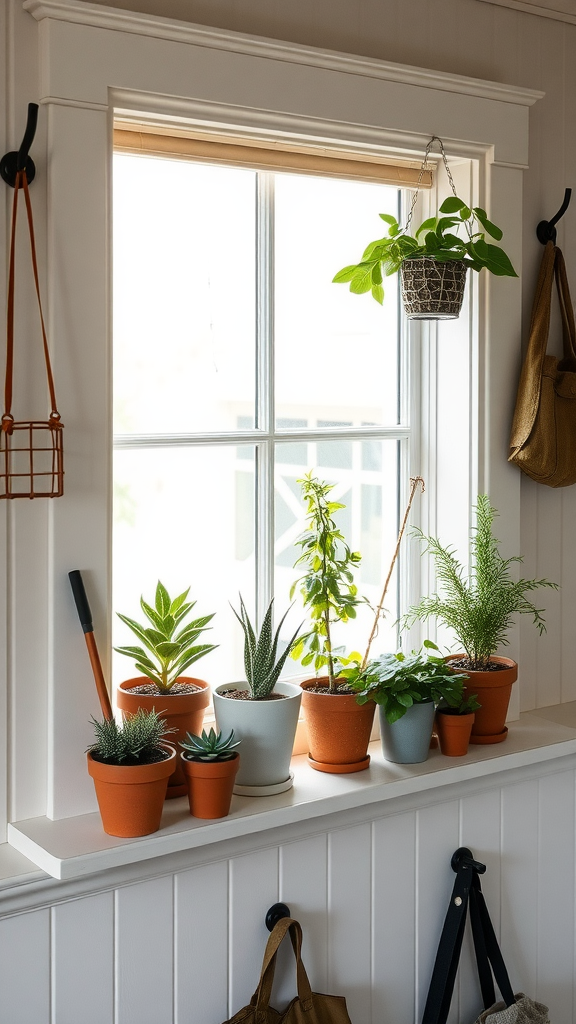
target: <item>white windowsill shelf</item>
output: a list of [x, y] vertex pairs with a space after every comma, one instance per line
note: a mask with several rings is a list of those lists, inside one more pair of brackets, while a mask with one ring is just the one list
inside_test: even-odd
[[70, 879], [186, 850], [190, 850], [361, 806], [374, 804], [554, 759], [576, 753], [576, 702], [523, 714], [519, 721], [510, 724], [508, 738], [504, 744], [472, 747], [464, 758], [446, 758], [433, 749], [427, 761], [416, 765], [397, 765], [384, 761], [378, 741], [370, 745], [372, 760], [369, 770], [353, 775], [329, 775], [311, 770], [304, 755], [293, 758], [294, 789], [278, 796], [263, 798], [233, 797], [231, 813], [226, 818], [208, 822], [190, 817], [186, 797], [166, 802], [161, 829], [152, 835], [136, 839], [121, 839], [108, 836], [103, 832], [99, 814], [94, 813], [54, 821], [43, 816], [14, 823], [8, 826], [9, 845], [55, 879]]

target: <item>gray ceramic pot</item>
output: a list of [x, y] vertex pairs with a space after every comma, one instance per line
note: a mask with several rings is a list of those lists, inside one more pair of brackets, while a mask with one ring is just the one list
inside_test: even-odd
[[425, 761], [428, 756], [434, 720], [435, 708], [435, 703], [431, 700], [411, 706], [402, 718], [393, 723], [389, 723], [386, 718], [382, 707], [379, 707], [382, 750], [385, 758], [390, 761], [401, 764], [418, 763]]

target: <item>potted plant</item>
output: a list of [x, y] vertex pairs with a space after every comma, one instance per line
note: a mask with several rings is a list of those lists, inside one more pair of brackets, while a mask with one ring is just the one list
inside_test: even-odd
[[431, 740], [436, 703], [442, 700], [454, 708], [461, 703], [465, 676], [450, 670], [444, 658], [439, 655], [437, 646], [427, 639], [421, 651], [407, 655], [401, 652], [383, 654], [369, 662], [365, 669], [357, 675], [351, 670], [349, 678], [359, 704], [364, 705], [372, 701], [379, 706], [382, 747], [385, 758], [396, 763], [418, 763], [427, 759]]
[[476, 520], [471, 536], [471, 567], [468, 574], [457, 558], [453, 548], [443, 546], [438, 539], [426, 536], [419, 530], [413, 531], [434, 559], [440, 592], [424, 598], [403, 617], [404, 624], [436, 618], [453, 631], [463, 652], [449, 656], [450, 666], [469, 675], [468, 691], [476, 693], [481, 706], [476, 712], [471, 738], [472, 743], [490, 744], [504, 741], [508, 733], [505, 724], [512, 686], [517, 677], [518, 666], [514, 660], [496, 655], [497, 648], [508, 643], [507, 635], [516, 613], [530, 615], [541, 634], [546, 629], [541, 612], [527, 596], [540, 587], [557, 589], [557, 584], [545, 579], [512, 579], [511, 567], [523, 560], [519, 555], [504, 560], [499, 551], [499, 543], [493, 534], [493, 523], [497, 513], [487, 495], [479, 495], [474, 511]]
[[234, 790], [237, 794], [264, 796], [282, 792], [292, 787], [293, 781], [290, 765], [301, 700], [301, 689], [294, 684], [278, 681], [285, 662], [295, 642], [299, 629], [295, 632], [282, 653], [278, 655], [279, 633], [288, 611], [282, 617], [274, 635], [272, 628], [273, 600], [269, 604], [258, 636], [250, 620], [243, 600], [240, 595], [240, 613], [233, 610], [244, 631], [244, 662], [246, 681], [220, 685], [214, 691], [214, 708], [218, 730], [224, 733], [234, 732], [242, 744], [242, 756]]
[[[131, 629], [143, 646], [126, 646], [114, 648], [119, 652], [133, 659], [141, 675], [121, 682], [117, 694], [117, 704], [123, 713], [133, 713], [140, 707], [150, 710], [159, 706], [170, 728], [175, 730], [175, 743], [184, 738], [188, 732], [200, 734], [204, 713], [210, 699], [209, 683], [201, 679], [184, 675], [185, 669], [216, 648], [211, 644], [197, 644], [197, 639], [207, 628], [214, 614], [184, 622], [196, 603], [187, 601], [189, 589], [172, 600], [162, 583], [158, 581], [153, 607], [141, 598], [140, 605], [148, 621], [144, 626], [125, 615], [118, 613], [120, 619]], [[185, 795], [187, 787], [179, 758], [168, 786], [168, 798]]]
[[374, 705], [360, 706], [356, 701], [354, 692], [339, 671], [343, 661], [340, 651], [334, 651], [332, 641], [332, 626], [337, 622], [345, 623], [356, 615], [356, 609], [363, 599], [358, 596], [352, 571], [360, 562], [360, 553], [351, 551], [332, 517], [343, 505], [328, 498], [333, 485], [320, 481], [310, 472], [299, 481], [307, 508], [308, 527], [296, 541], [303, 551], [294, 566], [303, 566], [306, 570], [292, 586], [291, 597], [298, 588], [310, 617], [310, 628], [297, 642], [292, 653], [305, 667], [312, 666], [317, 673], [325, 668], [326, 674], [302, 682], [304, 715], [307, 723], [309, 742], [309, 762], [315, 769], [330, 773], [353, 773], [367, 768], [370, 760], [367, 751], [374, 714]]
[[169, 777], [173, 771], [177, 753], [172, 746], [161, 741], [171, 731], [158, 713], [140, 708], [133, 714], [128, 714], [120, 725], [113, 719], [93, 720], [96, 741], [87, 751], [88, 772], [93, 779], [104, 831], [109, 835], [128, 838], [146, 835], [158, 830]]
[[181, 756], [183, 768], [187, 781], [190, 812], [193, 816], [204, 819], [211, 819], [224, 817], [229, 813], [234, 783], [239, 764], [239, 755], [236, 749], [240, 741], [235, 739], [233, 730], [225, 739], [221, 732], [217, 734], [212, 727], [208, 734], [204, 729], [200, 737], [188, 733], [186, 739], [179, 742], [183, 750]]
[[[480, 207], [471, 208], [455, 194], [444, 201], [439, 210], [441, 216], [426, 218], [412, 235], [408, 233], [409, 221], [403, 230], [397, 219], [388, 213], [379, 215], [388, 226], [387, 235], [370, 243], [366, 248], [359, 263], [344, 267], [333, 278], [334, 283], [349, 283], [351, 293], [360, 294], [370, 291], [376, 302], [382, 303], [384, 298], [383, 278], [400, 271], [404, 306], [407, 317], [414, 319], [450, 319], [458, 317], [462, 305], [467, 268], [478, 272], [484, 268], [496, 276], [517, 276], [508, 256], [500, 247], [486, 241], [486, 234], [497, 240], [502, 239], [502, 231], [488, 219], [486, 212]], [[457, 234], [460, 229], [464, 229], [464, 235]]]
[[458, 705], [450, 706], [447, 701], [441, 700], [436, 709], [435, 725], [441, 752], [445, 756], [463, 756], [467, 753], [476, 711], [481, 707], [475, 695], [464, 696]]

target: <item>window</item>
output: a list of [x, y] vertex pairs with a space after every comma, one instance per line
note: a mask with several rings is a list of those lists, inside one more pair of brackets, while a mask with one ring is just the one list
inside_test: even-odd
[[[189, 585], [200, 615], [215, 611], [214, 640], [221, 646], [210, 658], [210, 679], [219, 683], [242, 675], [242, 636], [229, 609], [241, 592], [249, 608], [263, 610], [274, 593], [279, 614], [287, 605], [299, 550], [293, 543], [305, 524], [298, 480], [309, 468], [334, 484], [333, 497], [346, 505], [338, 519], [350, 545], [364, 556], [356, 579], [361, 593], [376, 603], [396, 539], [399, 495], [405, 491], [410, 439], [408, 395], [401, 384], [407, 356], [394, 279], [388, 283], [384, 307], [330, 283], [335, 272], [354, 258], [378, 231], [378, 212], [400, 213], [403, 194], [398, 188], [368, 182], [119, 152], [114, 158], [114, 608], [135, 615], [139, 594], [152, 595], [157, 573], [172, 592]], [[367, 642], [372, 614], [367, 606], [336, 640], [353, 649]], [[380, 635], [387, 647], [395, 644], [394, 624], [399, 607], [395, 579], [387, 597], [388, 617]], [[286, 636], [296, 628], [301, 612], [299, 600], [286, 623]], [[126, 660], [120, 656], [119, 677], [126, 676]], [[286, 673], [301, 672], [292, 661]]]

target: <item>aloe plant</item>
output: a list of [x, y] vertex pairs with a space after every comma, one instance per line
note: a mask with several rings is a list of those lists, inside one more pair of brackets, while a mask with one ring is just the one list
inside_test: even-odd
[[204, 729], [200, 737], [187, 732], [186, 739], [178, 744], [185, 750], [185, 757], [191, 760], [207, 762], [223, 762], [232, 759], [236, 753], [235, 748], [239, 746], [240, 740], [236, 740], [234, 730], [231, 731], [228, 737], [223, 737], [222, 732], [217, 733], [211, 727], [207, 734]]
[[290, 609], [285, 612], [274, 635], [272, 628], [273, 598], [268, 607], [258, 637], [249, 618], [242, 596], [240, 594], [240, 614], [231, 606], [243, 629], [245, 638], [244, 649], [244, 665], [251, 698], [259, 701], [270, 695], [279, 677], [286, 660], [296, 641], [300, 627], [295, 632], [283, 653], [277, 659], [277, 650], [280, 630]]
[[200, 634], [207, 629], [214, 613], [190, 621], [181, 630], [177, 629], [197, 602], [187, 602], [190, 587], [173, 600], [162, 583], [158, 581], [155, 596], [155, 607], [150, 606], [141, 596], [141, 607], [151, 626], [142, 625], [119, 612], [118, 617], [132, 630], [145, 647], [127, 646], [114, 648], [119, 652], [134, 659], [138, 670], [154, 682], [161, 693], [168, 693], [180, 675], [193, 663], [215, 649], [216, 645], [195, 643]]

